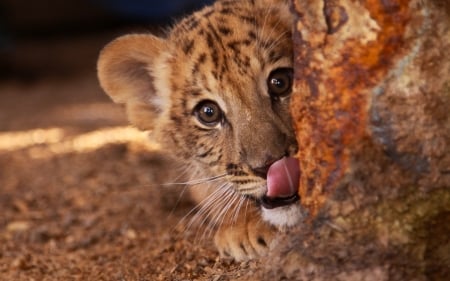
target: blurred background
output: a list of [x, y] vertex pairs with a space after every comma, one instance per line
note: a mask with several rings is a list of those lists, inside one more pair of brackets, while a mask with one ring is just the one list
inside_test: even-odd
[[93, 71], [96, 58], [101, 47], [116, 36], [130, 31], [141, 32], [161, 32], [161, 27], [175, 22], [178, 18], [212, 2], [212, 0], [69, 0], [62, 1], [56, 0], [39, 0], [35, 1], [21, 0], [0, 0], [0, 81], [7, 79], [18, 79], [25, 83], [49, 75], [71, 75], [76, 72], [83, 71]]
[[84, 128], [127, 124], [122, 115], [100, 88], [96, 76], [96, 63], [100, 50], [109, 42], [118, 36], [133, 32], [161, 35], [180, 18], [212, 2], [212, 0], [101, 0], [39, 0], [35, 1], [21, 0], [0, 0], [0, 131], [12, 131], [65, 126]]

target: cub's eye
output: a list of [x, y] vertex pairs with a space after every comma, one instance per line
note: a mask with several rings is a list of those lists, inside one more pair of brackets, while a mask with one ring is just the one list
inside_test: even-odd
[[208, 100], [204, 100], [197, 104], [195, 108], [194, 109], [194, 114], [199, 121], [203, 124], [210, 127], [214, 127], [215, 126], [222, 121], [223, 117], [223, 114], [220, 108], [215, 102]]
[[279, 68], [272, 71], [269, 75], [267, 80], [267, 84], [270, 96], [274, 99], [276, 99], [287, 96], [291, 93], [293, 76], [293, 68]]

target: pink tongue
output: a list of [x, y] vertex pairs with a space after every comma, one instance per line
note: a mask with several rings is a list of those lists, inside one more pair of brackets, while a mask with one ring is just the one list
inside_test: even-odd
[[290, 157], [283, 157], [283, 158], [273, 163], [269, 168], [267, 176], [267, 191], [266, 196], [271, 198], [284, 197], [289, 197], [297, 193], [299, 182], [299, 176], [300, 176], [298, 159]]

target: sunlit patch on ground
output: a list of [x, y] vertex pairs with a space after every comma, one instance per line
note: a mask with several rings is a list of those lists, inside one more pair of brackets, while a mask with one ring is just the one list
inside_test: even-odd
[[3, 133], [0, 133], [0, 150], [10, 151], [28, 147], [31, 146], [41, 144], [51, 144], [59, 142], [63, 139], [64, 135], [64, 130], [57, 128], [51, 128], [49, 129], [37, 129], [25, 131], [19, 131]]
[[143, 132], [129, 126], [119, 126], [104, 128], [74, 136], [66, 132], [67, 129], [59, 128], [37, 129], [23, 131], [0, 133], [0, 151], [12, 151], [20, 149], [29, 148], [29, 156], [36, 159], [49, 157], [53, 155], [57, 155], [75, 152], [89, 152], [100, 148], [108, 144], [126, 143], [131, 142], [145, 146], [148, 150], [157, 150], [158, 146], [149, 140], [147, 132]]

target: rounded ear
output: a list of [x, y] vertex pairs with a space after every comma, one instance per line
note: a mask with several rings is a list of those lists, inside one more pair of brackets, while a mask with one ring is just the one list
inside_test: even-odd
[[98, 78], [101, 86], [108, 95], [117, 103], [122, 103], [126, 104], [127, 112], [129, 118], [132, 123], [141, 129], [152, 129], [156, 115], [160, 110], [154, 101], [158, 100], [157, 93], [155, 89], [155, 78], [152, 74], [152, 69], [158, 69], [155, 63], [156, 59], [160, 56], [165, 48], [165, 41], [152, 35], [144, 35], [136, 34], [120, 37], [107, 45], [101, 52], [98, 60], [97, 67]]

